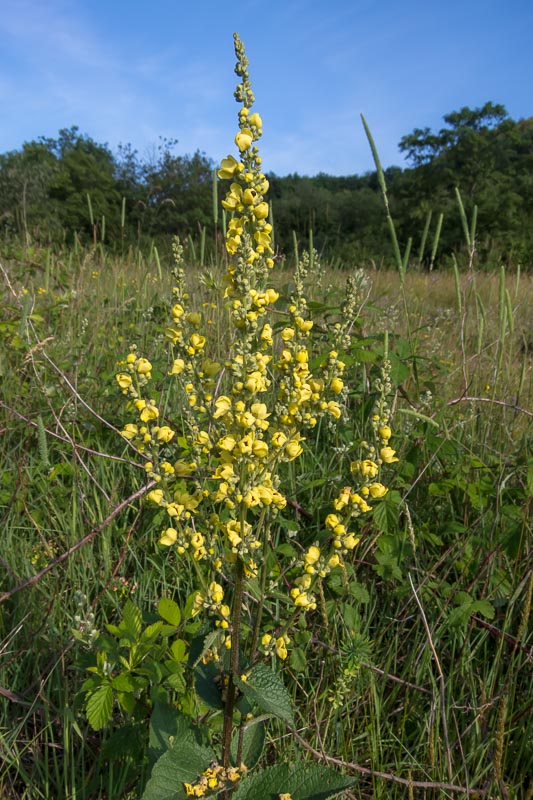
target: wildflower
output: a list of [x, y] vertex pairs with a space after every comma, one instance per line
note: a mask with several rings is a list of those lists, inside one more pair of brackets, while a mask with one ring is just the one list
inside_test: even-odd
[[400, 460], [395, 457], [395, 450], [388, 446], [385, 446], [380, 451], [380, 457], [384, 463], [390, 463], [397, 462]]
[[363, 477], [368, 478], [372, 478], [376, 476], [379, 470], [378, 465], [370, 459], [364, 459], [366, 460], [355, 461], [350, 464], [350, 468], [353, 473], [359, 472]]
[[170, 427], [166, 426], [156, 427], [153, 429], [157, 439], [159, 441], [166, 443], [170, 442], [175, 435], [175, 431], [173, 431]]
[[169, 527], [164, 531], [159, 540], [159, 544], [166, 546], [171, 546], [176, 542], [178, 534], [177, 530], [171, 527]]
[[148, 501], [153, 503], [157, 505], [161, 505], [164, 498], [164, 494], [163, 490], [159, 489], [154, 489], [148, 493], [146, 497]]
[[121, 433], [123, 437], [129, 440], [133, 439], [139, 432], [138, 425], [131, 423], [127, 423], [122, 430]]
[[388, 489], [380, 483], [371, 483], [368, 488], [371, 496], [376, 499], [383, 497], [387, 493]]
[[288, 654], [287, 647], [289, 641], [287, 636], [283, 636], [276, 638], [276, 643], [275, 648], [277, 656], [284, 661], [286, 659]]
[[251, 147], [253, 139], [252, 133], [248, 128], [243, 128], [235, 137], [235, 142], [240, 151], [243, 152]]
[[316, 546], [310, 546], [304, 556], [304, 562], [309, 565], [312, 565], [316, 563], [320, 557], [320, 549]]
[[380, 427], [378, 432], [381, 438], [387, 441], [391, 438], [392, 434], [391, 428], [387, 425], [383, 425], [385, 426]]
[[120, 388], [126, 392], [132, 384], [132, 380], [131, 376], [127, 373], [117, 373], [116, 378], [117, 382]]
[[215, 411], [213, 415], [214, 419], [218, 419], [226, 414], [230, 411], [232, 406], [232, 402], [230, 398], [224, 395], [220, 395], [215, 401]]
[[235, 174], [243, 169], [243, 165], [234, 158], [234, 157], [230, 155], [223, 159], [222, 159], [220, 168], [217, 173], [219, 178], [224, 179], [231, 179]]
[[295, 437], [287, 443], [284, 451], [289, 461], [296, 459], [303, 451], [303, 449], [298, 438]]
[[144, 358], [139, 358], [136, 366], [137, 372], [141, 375], [145, 375], [146, 377], [150, 377], [152, 368], [152, 364], [148, 359]]

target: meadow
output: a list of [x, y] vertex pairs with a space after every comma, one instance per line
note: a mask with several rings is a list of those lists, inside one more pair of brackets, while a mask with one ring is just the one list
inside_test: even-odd
[[[23, 800], [214, 796], [239, 800], [345, 798], [533, 798], [531, 494], [533, 486], [532, 273], [485, 271], [476, 258], [474, 237], [451, 269], [377, 269], [357, 263], [329, 266], [314, 251], [271, 258], [267, 290], [251, 284], [270, 245], [261, 199], [242, 212], [266, 249], [245, 262], [230, 226], [206, 254], [205, 240], [175, 245], [175, 256], [131, 249], [119, 254], [101, 244], [54, 251], [26, 246], [2, 260], [0, 446], [1, 591], [0, 596], [0, 797]], [[267, 369], [239, 374], [254, 336]], [[317, 399], [301, 394], [293, 411], [287, 389], [303, 371]], [[253, 436], [236, 434], [248, 401], [255, 417]], [[238, 148], [246, 159], [252, 137], [241, 118]], [[190, 760], [183, 769], [173, 760], [177, 741]], [[258, 461], [260, 482], [242, 494]], [[253, 560], [244, 546], [248, 534], [260, 555]], [[180, 339], [184, 318], [193, 332]], [[240, 314], [246, 292], [254, 303]], [[237, 283], [242, 268], [247, 291]]]

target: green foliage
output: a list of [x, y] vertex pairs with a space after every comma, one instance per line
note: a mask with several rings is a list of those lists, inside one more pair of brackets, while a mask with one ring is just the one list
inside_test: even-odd
[[81, 689], [85, 696], [85, 708], [89, 722], [96, 731], [102, 728], [111, 720], [114, 699], [122, 711], [135, 718], [143, 718], [150, 714], [153, 692], [161, 687], [184, 695], [186, 688], [184, 677], [184, 663], [187, 659], [187, 645], [183, 639], [176, 637], [181, 619], [181, 613], [178, 605], [170, 599], [162, 598], [158, 605], [159, 621], [144, 623], [140, 609], [130, 600], [126, 602], [119, 625], [107, 624], [107, 633], [100, 634], [94, 642], [95, 651], [95, 663], [85, 663], [85, 668], [93, 674], [83, 684]]

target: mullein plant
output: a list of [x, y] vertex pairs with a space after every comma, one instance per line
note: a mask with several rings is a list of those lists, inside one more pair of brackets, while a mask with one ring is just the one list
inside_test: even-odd
[[[359, 543], [358, 520], [371, 512], [372, 502], [388, 492], [381, 480], [382, 465], [397, 461], [391, 441], [389, 362], [384, 359], [368, 441], [356, 443], [357, 456], [351, 463], [351, 485], [339, 488], [314, 543], [293, 547], [285, 565], [274, 547], [279, 535], [278, 518], [288, 504], [282, 479], [291, 463], [295, 471], [319, 423], [326, 432], [346, 421], [348, 391], [342, 354], [350, 347], [350, 331], [358, 308], [357, 281], [349, 281], [340, 320], [320, 340], [315, 334], [304, 287], [311, 260], [305, 255], [297, 267], [292, 295], [282, 309], [270, 279], [275, 262], [267, 196], [269, 186], [257, 145], [264, 127], [260, 115], [252, 109], [254, 100], [243, 43], [235, 34], [238, 116], [235, 154], [223, 158], [217, 176], [230, 184], [222, 204], [228, 215], [225, 238], [228, 266], [217, 302], [195, 307], [187, 290], [181, 244], [174, 243], [173, 294], [166, 336], [170, 347], [168, 397], [178, 398], [179, 422], [173, 421], [153, 383], [151, 361], [133, 347], [115, 377], [133, 416], [121, 433], [143, 458], [151, 487], [146, 499], [165, 518], [159, 534], [159, 545], [172, 549], [198, 586], [187, 601], [185, 615], [202, 637], [202, 645], [188, 658], [191, 668], [200, 664], [220, 690], [210, 717], [218, 749], [197, 733], [179, 723], [179, 731], [154, 767], [143, 797], [150, 800], [173, 780], [170, 797], [200, 797], [219, 794], [241, 798], [266, 798], [265, 787], [280, 786], [271, 797], [331, 797], [354, 780], [321, 766], [303, 795], [297, 766], [286, 772], [286, 764], [248, 773], [259, 760], [265, 721], [271, 715], [293, 725], [291, 701], [274, 667], [288, 657], [299, 616], [323, 609], [323, 584], [331, 573], [345, 570], [345, 563]], [[225, 360], [214, 359], [209, 315], [216, 309], [227, 316], [229, 351]], [[315, 353], [317, 341], [322, 349], [329, 344], [319, 359]], [[285, 614], [278, 611], [285, 595]]]

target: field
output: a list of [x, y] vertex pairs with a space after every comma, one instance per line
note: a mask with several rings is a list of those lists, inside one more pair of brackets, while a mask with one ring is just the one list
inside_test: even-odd
[[[531, 446], [533, 277], [529, 274], [484, 272], [480, 264], [453, 272], [407, 270], [403, 283], [397, 272], [323, 267], [315, 254], [302, 277], [318, 357], [329, 349], [328, 334], [338, 322], [345, 329], [343, 415], [337, 425], [323, 421], [306, 433], [302, 456], [279, 469], [286, 505], [272, 524], [273, 551], [280, 560], [324, 540], [324, 521], [339, 490], [353, 478], [352, 445], [367, 436], [380, 389], [376, 379], [388, 346], [391, 390], [386, 399], [397, 460], [383, 465], [388, 490], [369, 515], [356, 519], [359, 544], [347, 553], [345, 572], [321, 586], [316, 604], [297, 617], [286, 610], [278, 582], [263, 613], [272, 632], [289, 631], [288, 656], [265, 655], [287, 689], [294, 708], [294, 735], [274, 713], [259, 766], [303, 760], [335, 768], [356, 781], [344, 789], [345, 798], [533, 798], [532, 635], [530, 617], [533, 582], [530, 518], [533, 471]], [[173, 549], [160, 546], [161, 510], [142, 501], [147, 472], [119, 432], [130, 418], [115, 377], [133, 345], [154, 364], [154, 378], [164, 384], [169, 367], [164, 339], [172, 304], [172, 258], [130, 251], [119, 257], [99, 247], [54, 255], [38, 249], [2, 262], [0, 446], [1, 593], [0, 600], [0, 797], [12, 799], [137, 798], [149, 772], [147, 727], [152, 703], [165, 678], [149, 673], [151, 696], [138, 684], [135, 708], [115, 699], [109, 724], [89, 726], [82, 687], [106, 622], [118, 626], [128, 600], [142, 613], [143, 625], [153, 622], [160, 598], [171, 598], [182, 610], [196, 587], [196, 570]], [[202, 265], [192, 251], [185, 253], [184, 270], [194, 307], [206, 309], [223, 282], [223, 265]], [[221, 736], [220, 715], [186, 676], [165, 689], [187, 715]], [[271, 317], [274, 331], [282, 330], [294, 292], [294, 258], [276, 264], [270, 278], [280, 297]], [[222, 303], [211, 314], [208, 354], [212, 362], [226, 362], [231, 345]], [[347, 325], [342, 307], [349, 277], [355, 278], [358, 305]], [[244, 597], [245, 614], [252, 616], [260, 592], [252, 581]], [[167, 385], [166, 417], [177, 423], [180, 412]]]

